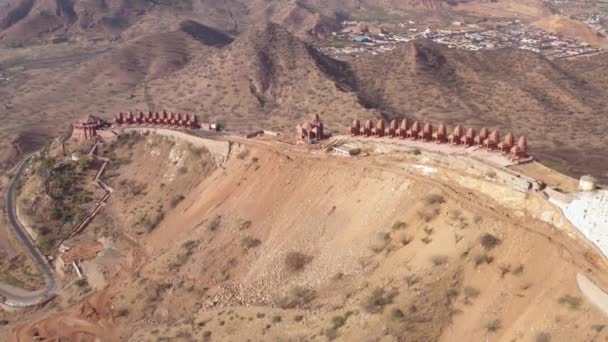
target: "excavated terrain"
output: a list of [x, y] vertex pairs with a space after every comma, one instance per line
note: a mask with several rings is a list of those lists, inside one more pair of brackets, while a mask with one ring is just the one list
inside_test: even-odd
[[[10, 323], [4, 335], [15, 341], [30, 340], [34, 336], [88, 340], [100, 339], [144, 341], [165, 339], [182, 341], [305, 339], [434, 341], [475, 340], [604, 340], [603, 314], [583, 298], [576, 284], [576, 274], [583, 273], [600, 286], [607, 284], [606, 264], [596, 251], [559, 218], [559, 213], [533, 192], [525, 194], [495, 183], [492, 179], [450, 166], [450, 158], [438, 159], [426, 152], [409, 153], [379, 146], [366, 147], [367, 157], [347, 159], [316, 151], [307, 151], [277, 142], [233, 139], [229, 158], [224, 163], [212, 167], [210, 155], [152, 135], [141, 138], [129, 138], [128, 143], [107, 151], [119, 162], [109, 173], [109, 182], [116, 190], [108, 204], [103, 223], [109, 226], [104, 243], [113, 246], [101, 259], [115, 254], [105, 273], [107, 285], [69, 302], [66, 293], [36, 317]], [[159, 206], [164, 214], [150, 226], [144, 217], [156, 212]], [[134, 196], [135, 181], [144, 189]]]

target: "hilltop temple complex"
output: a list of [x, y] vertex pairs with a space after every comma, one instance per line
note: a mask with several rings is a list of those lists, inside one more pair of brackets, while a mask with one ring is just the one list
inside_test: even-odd
[[296, 125], [296, 136], [299, 141], [305, 141], [309, 143], [315, 142], [321, 140], [325, 138], [324, 131], [324, 126], [320, 119], [318, 114], [314, 114], [312, 117], [312, 121], [308, 121], [303, 124]]
[[467, 147], [475, 146], [485, 148], [490, 151], [497, 151], [514, 161], [518, 161], [529, 157], [527, 153], [528, 148], [527, 144], [527, 140], [525, 136], [521, 136], [516, 145], [514, 141], [514, 136], [509, 132], [501, 142], [499, 130], [494, 130], [490, 132], [487, 128], [482, 128], [478, 135], [473, 128], [469, 128], [465, 131], [461, 125], [456, 125], [452, 133], [448, 135], [447, 125], [441, 123], [435, 132], [432, 124], [428, 122], [421, 128], [420, 122], [416, 121], [410, 126], [408, 120], [404, 118], [399, 125], [397, 120], [392, 120], [387, 128], [383, 119], [378, 120], [375, 125], [368, 119], [362, 127], [360, 122], [357, 118], [352, 122], [350, 130], [352, 136], [377, 137], [384, 137], [434, 142], [439, 144], [444, 143]]
[[94, 139], [97, 135], [97, 131], [109, 126], [109, 123], [105, 120], [93, 115], [88, 115], [78, 120], [78, 121], [73, 124], [72, 138], [79, 140], [85, 140]]

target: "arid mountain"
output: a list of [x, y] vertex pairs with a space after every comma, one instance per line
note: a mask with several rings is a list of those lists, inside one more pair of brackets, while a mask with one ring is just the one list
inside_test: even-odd
[[202, 113], [206, 118], [228, 124], [233, 129], [239, 130], [263, 127], [290, 132], [294, 124], [313, 113], [318, 113], [330, 124], [332, 129], [339, 130], [346, 126], [355, 113], [363, 111], [355, 95], [347, 87], [353, 82], [344, 78], [350, 75], [348, 64], [333, 60], [323, 55], [277, 24], [264, 25], [241, 36], [230, 46], [209, 58], [198, 58], [187, 68], [165, 78], [149, 83], [149, 94], [158, 108], [174, 108]]
[[[406, 1], [388, 0], [381, 1], [363, 0], [331, 0], [327, 1], [311, 0], [272, 1], [262, 0], [230, 0], [226, 1], [206, 0], [199, 1], [183, 0], [169, 1], [129, 0], [9, 0], [5, 6], [0, 5], [0, 46], [26, 46], [31, 44], [66, 41], [87, 42], [126, 40], [148, 34], [164, 32], [183, 20], [194, 20], [235, 35], [243, 32], [253, 26], [270, 23], [277, 23], [301, 38], [309, 39], [330, 34], [340, 19], [351, 19], [384, 20], [420, 14], [426, 16], [441, 15], [459, 2], [450, 0], [410, 0]], [[529, 0], [512, 1], [502, 0], [499, 4], [506, 6], [522, 5], [520, 12], [526, 12]], [[485, 1], [472, 1], [466, 5], [485, 7]]]
[[295, 1], [281, 2], [231, 0], [224, 2], [209, 0], [194, 2], [188, 0], [168, 1], [85, 0], [75, 2], [71, 0], [11, 0], [8, 5], [0, 8], [0, 44], [11, 46], [21, 46], [33, 43], [83, 40], [88, 42], [122, 40], [133, 38], [143, 35], [162, 32], [184, 20], [195, 20], [236, 35], [252, 24], [271, 22], [280, 23], [293, 32], [302, 36], [326, 33], [324, 27], [331, 27], [336, 24], [334, 19], [326, 17]]

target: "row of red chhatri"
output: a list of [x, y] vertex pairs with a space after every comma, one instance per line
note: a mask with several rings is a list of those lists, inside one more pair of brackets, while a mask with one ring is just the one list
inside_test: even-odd
[[167, 113], [167, 111], [163, 111], [162, 113], [149, 111], [147, 114], [140, 112], [135, 115], [131, 112], [125, 114], [121, 112], [116, 115], [113, 122], [118, 125], [157, 125], [174, 127], [193, 128], [200, 128], [200, 123], [197, 115], [191, 114], [193, 115], [187, 114], [183, 115], [180, 113]]
[[367, 120], [363, 127], [358, 119], [354, 120], [351, 126], [351, 135], [356, 136], [366, 136], [385, 137], [396, 138], [426, 141], [433, 141], [437, 143], [449, 143], [453, 145], [480, 146], [487, 148], [489, 150], [497, 150], [504, 154], [510, 154], [509, 158], [518, 159], [528, 157], [527, 153], [527, 140], [525, 136], [520, 137], [516, 146], [513, 135], [509, 132], [501, 143], [498, 130], [494, 130], [490, 133], [487, 128], [482, 128], [478, 135], [473, 128], [468, 128], [465, 134], [463, 127], [458, 124], [454, 129], [452, 134], [448, 135], [446, 125], [442, 123], [434, 133], [432, 124], [427, 122], [422, 129], [418, 121], [414, 122], [410, 128], [407, 119], [404, 118], [399, 126], [396, 120], [392, 120], [387, 129], [385, 126], [385, 122], [381, 119], [377, 121], [375, 128], [371, 120]]

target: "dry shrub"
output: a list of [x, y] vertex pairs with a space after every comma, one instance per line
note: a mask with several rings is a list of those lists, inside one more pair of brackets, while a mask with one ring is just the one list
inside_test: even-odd
[[484, 327], [488, 333], [493, 333], [497, 331], [501, 328], [501, 322], [499, 319], [495, 319], [486, 323]]
[[276, 301], [276, 305], [284, 309], [292, 308], [301, 307], [311, 301], [315, 298], [315, 291], [304, 287], [297, 286], [290, 289], [286, 295], [280, 298]]
[[463, 289], [463, 294], [464, 292], [465, 299], [476, 298], [479, 296], [480, 292], [479, 290], [469, 286], [468, 286]]
[[434, 265], [435, 266], [439, 266], [443, 265], [447, 263], [449, 259], [447, 256], [443, 256], [437, 255], [432, 257], [431, 256], [431, 260]]
[[429, 222], [436, 218], [440, 213], [440, 210], [437, 208], [433, 208], [435, 209], [430, 209], [418, 210], [416, 214], [421, 219], [425, 222]]
[[549, 342], [551, 341], [550, 334], [545, 332], [541, 332], [536, 335], [535, 340], [537, 342]]
[[392, 229], [393, 230], [399, 230], [407, 228], [407, 223], [401, 221], [397, 221], [393, 224]]
[[250, 151], [247, 149], [246, 149], [237, 154], [237, 159], [242, 160], [244, 160], [249, 155]]
[[363, 308], [367, 311], [373, 313], [377, 313], [383, 311], [384, 306], [392, 303], [392, 300], [397, 293], [387, 294], [384, 289], [380, 288], [375, 288], [363, 302]]
[[386, 248], [390, 241], [390, 234], [383, 232], [379, 232], [377, 235], [376, 240], [369, 246], [370, 250], [372, 250], [376, 254], [381, 252]]
[[420, 279], [415, 275], [409, 275], [405, 277], [406, 284], [410, 287], [416, 284]]
[[474, 257], [475, 266], [478, 266], [484, 263], [489, 264], [491, 264], [494, 260], [494, 259], [491, 255], [485, 254], [481, 254]]
[[480, 237], [480, 242], [483, 247], [487, 250], [491, 250], [495, 247], [501, 243], [501, 240], [493, 235], [488, 233], [486, 233]]
[[246, 250], [251, 249], [257, 247], [261, 244], [261, 240], [258, 239], [250, 236], [246, 236], [242, 238], [240, 242], [242, 248]]
[[406, 234], [403, 234], [398, 237], [398, 241], [400, 242], [402, 246], [406, 246], [407, 245], [413, 241], [413, 238], [410, 236]]
[[221, 225], [221, 216], [216, 216], [210, 221], [207, 227], [210, 231], [216, 231]]
[[178, 204], [184, 200], [186, 198], [182, 195], [176, 195], [171, 199], [170, 204], [171, 208], [175, 208]]
[[396, 320], [400, 320], [404, 319], [405, 315], [404, 315], [403, 311], [398, 308], [394, 308], [392, 309], [391, 310], [391, 315], [392, 319]]
[[438, 204], [442, 204], [445, 203], [445, 199], [442, 195], [436, 194], [429, 194], [424, 198], [424, 202], [428, 205]]
[[284, 262], [287, 269], [292, 272], [301, 271], [311, 260], [312, 262], [312, 257], [311, 257], [300, 252], [289, 252], [286, 256]]
[[569, 295], [565, 295], [561, 297], [560, 297], [558, 301], [561, 304], [566, 306], [571, 310], [578, 310], [582, 303], [582, 299], [579, 297]]
[[523, 273], [524, 269], [524, 265], [522, 263], [510, 272], [514, 275], [519, 275]]

